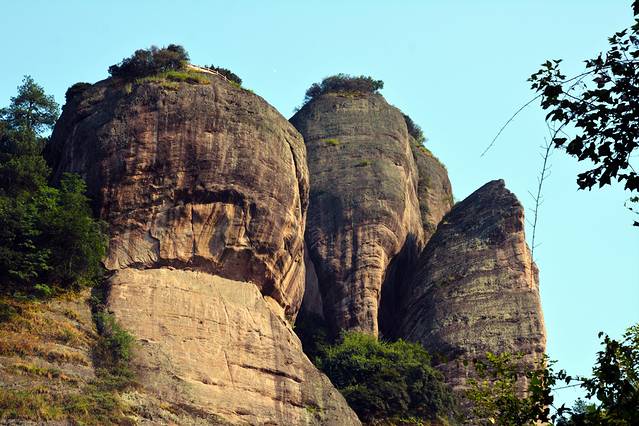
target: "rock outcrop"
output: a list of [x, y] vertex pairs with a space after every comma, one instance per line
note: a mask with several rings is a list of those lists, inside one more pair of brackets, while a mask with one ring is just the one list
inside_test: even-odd
[[180, 406], [194, 407], [198, 412], [210, 412], [234, 424], [262, 424], [285, 425], [322, 424], [339, 425], [359, 424], [358, 420], [341, 395], [324, 375], [319, 372], [304, 354], [299, 340], [283, 316], [283, 311], [273, 299], [264, 299], [254, 284], [234, 281], [201, 272], [166, 269], [152, 269], [142, 270], [127, 268], [112, 279], [108, 306], [115, 315], [139, 340], [135, 361], [139, 379], [151, 393]]
[[539, 296], [537, 268], [533, 262], [524, 237], [524, 210], [514, 195], [505, 188], [502, 180], [486, 184], [454, 207], [444, 218], [421, 255], [419, 266], [404, 303], [404, 313], [400, 335], [407, 339], [420, 342], [442, 362], [440, 366], [450, 384], [457, 389], [463, 388], [468, 378], [473, 376], [473, 362], [463, 362], [483, 358], [488, 350], [494, 353], [524, 353], [523, 363], [529, 364], [540, 358], [545, 349], [545, 332]]
[[72, 99], [65, 107], [54, 132], [48, 155], [55, 165], [55, 177], [64, 172], [77, 172], [86, 179], [89, 193], [96, 202], [100, 215], [110, 225], [110, 242], [106, 262], [107, 269], [116, 270], [128, 267], [147, 268], [166, 266], [202, 270], [240, 281], [250, 281], [285, 307], [288, 317], [294, 317], [300, 305], [304, 287], [303, 237], [308, 194], [308, 177], [303, 139], [278, 112], [259, 97], [211, 75], [211, 84], [170, 83], [179, 87], [166, 86], [161, 82], [127, 83], [112, 79], [98, 83]]
[[444, 215], [450, 211], [454, 204], [451, 184], [445, 166], [425, 147], [411, 138], [411, 147], [418, 171], [418, 189], [417, 193], [422, 222], [424, 230], [424, 238], [426, 243], [430, 239]]
[[[211, 74], [207, 83], [193, 84], [155, 79], [128, 82], [110, 78], [87, 89], [66, 103], [47, 152], [57, 178], [64, 172], [77, 172], [85, 178], [100, 216], [109, 223], [110, 240], [105, 266], [112, 272], [108, 308], [139, 341], [134, 363], [144, 379], [144, 392], [194, 414], [189, 424], [209, 415], [237, 424], [360, 424], [356, 416], [326, 378], [310, 364], [290, 326], [298, 311], [304, 290], [304, 233], [308, 194], [308, 176], [303, 138], [279, 113], [259, 97]], [[133, 402], [144, 405], [145, 397]]]
[[[417, 196], [418, 175], [404, 118], [398, 109], [388, 104], [381, 95], [328, 93], [316, 98], [304, 106], [290, 121], [303, 135], [307, 147], [309, 171], [312, 177], [306, 236], [310, 259], [314, 264], [322, 299], [325, 318], [336, 329], [358, 330], [377, 334], [380, 295], [389, 264], [396, 256], [412, 258], [419, 250], [424, 238]], [[413, 256], [401, 256], [400, 252], [413, 253]]]

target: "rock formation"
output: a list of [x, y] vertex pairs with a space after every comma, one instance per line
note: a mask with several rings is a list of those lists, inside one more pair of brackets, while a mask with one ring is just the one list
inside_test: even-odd
[[446, 213], [448, 213], [454, 204], [451, 184], [445, 166], [425, 147], [411, 138], [411, 147], [418, 171], [418, 189], [417, 193], [424, 232], [425, 241], [427, 242], [435, 231], [439, 223]]
[[[414, 263], [419, 252], [441, 218], [450, 208], [452, 197], [446, 170], [409, 135], [402, 113], [377, 94], [327, 93], [309, 102], [290, 120], [303, 136], [307, 147], [311, 186], [306, 238], [310, 259], [313, 263], [325, 316], [334, 329], [352, 329], [378, 334], [381, 320], [384, 335], [391, 333], [397, 314], [395, 302], [401, 292], [399, 287]], [[315, 306], [307, 309], [316, 313], [319, 309]]]
[[72, 171], [84, 176], [100, 216], [109, 223], [110, 242], [105, 265], [112, 273], [108, 308], [140, 341], [135, 361], [139, 371], [147, 376], [145, 391], [199, 412], [212, 413], [234, 423], [282, 424], [286, 418], [297, 424], [358, 424], [357, 418], [328, 380], [311, 366], [289, 324], [298, 312], [304, 290], [304, 232], [308, 193], [308, 177], [303, 140], [294, 128], [261, 98], [212, 74], [204, 85], [148, 79], [129, 83], [113, 78], [96, 84], [69, 100], [57, 125], [47, 154], [54, 166], [54, 177]]
[[358, 419], [329, 381], [309, 361], [291, 327], [304, 298], [303, 312], [322, 316], [335, 329], [359, 330], [388, 338], [400, 337], [420, 342], [436, 355], [450, 384], [459, 390], [474, 373], [466, 362], [489, 352], [523, 352], [525, 364], [539, 358], [546, 346], [538, 289], [537, 272], [524, 239], [523, 208], [501, 181], [490, 182], [453, 208], [452, 191], [445, 167], [409, 134], [403, 114], [377, 94], [323, 93], [305, 105], [289, 122], [259, 97], [209, 72], [205, 81], [177, 82], [155, 77], [128, 82], [112, 77], [71, 95], [46, 150], [57, 180], [65, 171], [83, 175], [99, 215], [108, 223], [110, 240], [105, 265], [110, 272], [107, 309], [138, 339], [133, 363], [144, 387], [126, 396], [146, 423], [176, 421], [163, 406], [179, 407], [181, 424], [228, 422], [235, 424], [360, 424]]
[[421, 255], [419, 265], [404, 304], [404, 314], [400, 335], [407, 339], [419, 342], [444, 363], [440, 366], [450, 384], [458, 389], [464, 386], [468, 377], [473, 376], [472, 363], [463, 362], [484, 358], [486, 351], [497, 352], [524, 353], [523, 363], [529, 364], [539, 359], [545, 349], [545, 332], [538, 288], [538, 272], [524, 238], [524, 210], [514, 195], [505, 188], [503, 180], [489, 182], [457, 205], [444, 218]]

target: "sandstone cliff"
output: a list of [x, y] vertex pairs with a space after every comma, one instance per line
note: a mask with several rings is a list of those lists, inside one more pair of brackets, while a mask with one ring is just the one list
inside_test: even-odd
[[451, 184], [445, 166], [425, 147], [411, 138], [411, 147], [418, 171], [418, 189], [417, 193], [424, 232], [425, 241], [429, 240], [443, 217], [453, 206], [453, 196]]
[[128, 83], [111, 78], [92, 86], [68, 102], [54, 132], [48, 154], [58, 178], [63, 172], [77, 172], [85, 178], [99, 214], [109, 223], [110, 241], [105, 265], [112, 273], [108, 307], [138, 340], [135, 362], [148, 394], [184, 406], [195, 413], [212, 413], [234, 423], [267, 424], [359, 424], [357, 418], [327, 379], [308, 361], [289, 325], [298, 311], [304, 290], [304, 230], [309, 191], [304, 142], [295, 129], [261, 98], [210, 74], [206, 83], [192, 84], [149, 79]]
[[381, 326], [383, 335], [392, 335], [397, 313], [396, 302], [401, 292], [401, 285], [427, 238], [450, 207], [451, 189], [445, 169], [431, 156], [421, 151], [409, 135], [402, 113], [377, 94], [327, 93], [309, 102], [290, 120], [303, 136], [307, 147], [309, 171], [312, 177], [306, 237], [310, 260], [313, 264], [321, 299], [314, 297], [307, 310], [315, 312], [322, 311], [316, 304], [321, 300], [326, 320], [336, 329], [353, 329], [377, 334]]
[[504, 187], [504, 181], [492, 181], [482, 187], [454, 207], [444, 218], [423, 252], [409, 293], [404, 302], [404, 313], [400, 335], [407, 339], [420, 342], [443, 362], [440, 366], [453, 388], [461, 389], [472, 374], [472, 362], [463, 362], [482, 358], [488, 350], [494, 353], [508, 352], [513, 353], [522, 352], [525, 356], [522, 362], [529, 363], [538, 360], [545, 350], [545, 332], [539, 294], [537, 269], [531, 258], [524, 236], [524, 210], [514, 195]]

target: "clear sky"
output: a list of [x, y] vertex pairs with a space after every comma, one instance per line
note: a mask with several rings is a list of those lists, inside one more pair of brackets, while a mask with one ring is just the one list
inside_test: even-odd
[[[607, 36], [632, 24], [631, 0], [373, 1], [114, 1], [22, 1], [0, 0], [0, 38], [3, 42], [0, 75], [0, 105], [6, 105], [24, 74], [29, 74], [62, 104], [66, 88], [78, 81], [94, 82], [107, 77], [107, 68], [138, 48], [173, 43], [185, 45], [194, 64], [214, 64], [230, 68], [244, 80], [244, 86], [257, 92], [288, 118], [301, 102], [309, 85], [337, 72], [370, 75], [385, 82], [384, 96], [424, 127], [430, 149], [447, 165], [457, 201], [462, 199], [489, 180], [503, 178], [529, 211], [533, 205], [527, 191], [534, 191], [541, 164], [539, 149], [547, 133], [540, 108], [533, 104], [512, 123], [485, 157], [479, 156], [508, 117], [533, 95], [526, 80], [546, 58], [563, 58], [567, 75], [581, 71], [584, 60], [607, 48]], [[631, 227], [633, 216], [622, 205], [629, 195], [618, 188], [578, 192], [574, 177], [583, 167], [559, 150], [551, 157], [552, 173], [543, 192], [545, 203], [541, 206], [535, 255], [540, 271], [541, 291], [548, 335], [548, 354], [572, 374], [588, 374], [599, 346], [596, 332], [603, 330], [616, 337], [639, 318], [639, 229]], [[558, 392], [559, 401], [571, 402], [577, 394], [574, 388]]]

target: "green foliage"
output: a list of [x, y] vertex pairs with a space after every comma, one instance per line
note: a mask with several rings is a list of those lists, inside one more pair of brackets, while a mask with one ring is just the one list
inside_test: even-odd
[[13, 284], [20, 290], [29, 292], [31, 287], [38, 293], [45, 295], [51, 292], [41, 292], [42, 281], [58, 286], [81, 285], [90, 284], [101, 272], [100, 262], [106, 251], [105, 227], [102, 223], [92, 218], [87, 197], [84, 194], [85, 188], [84, 183], [77, 175], [65, 174], [62, 179], [60, 189], [43, 185], [32, 192], [26, 189], [17, 194], [13, 194], [8, 190], [9, 195], [0, 195], [0, 272], [0, 276], [4, 282]]
[[589, 160], [594, 167], [577, 175], [577, 183], [580, 189], [591, 188], [596, 184], [600, 187], [611, 184], [612, 179], [625, 183], [625, 189], [639, 192], [639, 176], [631, 164], [632, 153], [639, 147], [639, 8], [635, 0], [633, 7], [635, 14], [635, 24], [630, 28], [616, 33], [609, 38], [610, 50], [586, 62], [585, 72], [568, 79], [559, 68], [560, 60], [546, 61], [539, 70], [530, 77], [533, 89], [539, 93], [542, 108], [549, 111], [546, 118], [557, 130], [553, 138], [554, 145], [565, 149], [567, 153], [580, 161]]
[[74, 84], [68, 88], [65, 94], [65, 98], [67, 102], [71, 101], [74, 97], [82, 93], [90, 87], [93, 86], [89, 83], [83, 82], [79, 82]]
[[383, 88], [384, 84], [382, 80], [375, 80], [369, 76], [352, 76], [341, 73], [336, 75], [325, 78], [319, 83], [315, 83], [306, 91], [304, 104], [326, 93], [376, 93]]
[[420, 145], [424, 143], [426, 139], [420, 126], [413, 121], [410, 116], [406, 114], [402, 114], [404, 118], [407, 128], [409, 135], [413, 137]]
[[341, 143], [339, 139], [335, 138], [326, 138], [321, 140], [323, 141], [323, 142], [332, 146], [339, 146]]
[[118, 64], [113, 65], [109, 67], [109, 73], [114, 77], [119, 77], [127, 79], [133, 79], [157, 74], [163, 72], [184, 69], [189, 59], [189, 56], [185, 49], [179, 45], [171, 44], [166, 47], [160, 48], [153, 46], [147, 49], [136, 50], [132, 56], [124, 59]]
[[[488, 353], [486, 361], [475, 363], [481, 379], [471, 381], [467, 395], [473, 406], [476, 424], [521, 425], [531, 425], [540, 422], [556, 421], [556, 425], [571, 426], [598, 426], [602, 425], [619, 426], [632, 426], [636, 424], [639, 402], [639, 324], [635, 324], [627, 330], [621, 341], [617, 341], [602, 333], [604, 349], [598, 353], [592, 376], [587, 378], [574, 378], [561, 371], [555, 373], [547, 358], [534, 369], [524, 372], [520, 371], [512, 356], [507, 354], [496, 355]], [[586, 390], [586, 398], [596, 402], [588, 403], [579, 400], [571, 410], [561, 405], [552, 416], [548, 407], [553, 407], [552, 387], [561, 380], [568, 385], [574, 380], [581, 382], [579, 386]], [[517, 391], [516, 381], [525, 375], [528, 380], [528, 388], [524, 396]]]
[[[49, 129], [54, 125], [59, 113], [59, 107], [52, 95], [46, 95], [43, 88], [35, 82], [31, 76], [25, 76], [21, 84], [18, 88], [18, 92], [17, 96], [11, 98], [11, 103], [9, 107], [0, 109], [0, 120], [5, 123], [6, 129], [10, 129], [16, 132], [25, 132], [30, 136], [35, 136]], [[8, 148], [2, 147], [3, 152]]]
[[205, 68], [215, 71], [227, 78], [230, 81], [234, 83], [239, 87], [240, 87], [242, 83], [242, 79], [237, 75], [230, 70], [226, 68], [220, 67], [218, 67], [214, 65], [209, 65], [211, 66], [205, 66]]
[[574, 409], [569, 420], [564, 419], [561, 424], [568, 425], [615, 425], [624, 426], [636, 425], [639, 408], [639, 324], [636, 324], [627, 329], [621, 341], [617, 341], [602, 333], [598, 335], [603, 338], [602, 344], [605, 348], [597, 354], [597, 360], [591, 378], [581, 378], [582, 382], [581, 387], [586, 390], [586, 399], [596, 398], [600, 404], [581, 404]]
[[421, 345], [400, 340], [396, 342], [380, 342], [374, 337], [366, 334], [353, 332], [342, 334], [337, 345], [324, 345], [320, 343], [314, 363], [329, 377], [361, 419], [367, 422], [375, 422], [403, 418], [413, 418], [431, 421], [442, 418], [453, 419], [456, 413], [455, 402], [440, 373], [431, 367], [429, 355]]
[[0, 229], [0, 278], [3, 284], [3, 291], [25, 292], [42, 297], [52, 295], [54, 287], [63, 287], [91, 282], [100, 272], [100, 261], [106, 250], [106, 241], [103, 225], [92, 218], [83, 182], [78, 176], [69, 174], [63, 176], [58, 189], [47, 185], [50, 170], [41, 155], [42, 146], [48, 139], [41, 134], [53, 126], [58, 109], [57, 104], [29, 77], [25, 77], [16, 97], [11, 98], [11, 106], [2, 109], [0, 123]]
[[[554, 374], [551, 364], [545, 356], [534, 368], [522, 372], [520, 367], [521, 355], [486, 353], [486, 360], [479, 360], [474, 363], [479, 379], [470, 379], [467, 397], [472, 404], [472, 411], [476, 424], [487, 425], [532, 425], [538, 422], [548, 422], [550, 418], [549, 407], [552, 403], [551, 387], [556, 383], [557, 379], [566, 377], [564, 371]], [[528, 388], [523, 397], [518, 391], [520, 382], [525, 377], [528, 382]]]
[[100, 337], [94, 351], [94, 355], [100, 374], [100, 389], [108, 391], [111, 390], [123, 390], [130, 386], [133, 382], [134, 376], [129, 364], [132, 354], [134, 341], [134, 337], [120, 326], [114, 316], [104, 311], [100, 311], [95, 314], [95, 319]]
[[181, 71], [172, 70], [158, 73], [154, 75], [136, 79], [138, 83], [146, 81], [164, 83], [168, 81], [178, 83], [183, 82], [191, 84], [209, 84], [210, 82], [208, 78], [202, 73], [191, 70], [179, 70]]

